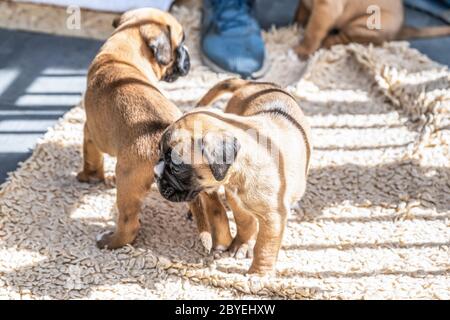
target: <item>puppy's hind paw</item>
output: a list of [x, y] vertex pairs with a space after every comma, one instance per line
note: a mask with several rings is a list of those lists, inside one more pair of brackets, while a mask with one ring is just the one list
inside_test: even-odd
[[126, 236], [121, 235], [116, 232], [108, 231], [105, 232], [101, 234], [100, 234], [96, 237], [97, 243], [97, 247], [101, 249], [106, 248], [111, 250], [115, 249], [120, 248], [128, 244], [130, 244], [134, 241], [136, 234], [130, 234]]
[[76, 179], [80, 182], [86, 183], [89, 182], [89, 176], [83, 171], [82, 171], [77, 174]]
[[82, 171], [78, 173], [76, 177], [79, 182], [86, 183], [94, 183], [103, 182], [105, 179], [103, 175], [103, 174], [92, 173], [88, 173], [84, 171]]
[[113, 231], [106, 231], [102, 233], [97, 235], [96, 237], [96, 241], [97, 247], [101, 249], [106, 248], [112, 249], [108, 247], [111, 240], [112, 234], [113, 236]]

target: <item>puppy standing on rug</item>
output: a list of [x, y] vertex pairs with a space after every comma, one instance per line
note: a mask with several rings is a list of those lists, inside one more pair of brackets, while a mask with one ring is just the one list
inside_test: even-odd
[[[199, 194], [203, 199], [202, 203], [197, 202], [198, 210], [193, 210], [194, 215], [201, 214], [202, 208], [207, 210], [208, 220], [213, 226], [213, 230], [221, 232], [224, 242], [217, 245], [227, 245], [228, 223], [223, 206], [215, 191], [223, 184], [227, 201], [233, 212], [237, 227], [237, 234], [229, 248], [233, 253], [248, 246], [249, 242], [256, 237], [253, 261], [248, 273], [266, 273], [272, 271], [277, 259], [288, 214], [292, 205], [297, 203], [304, 194], [311, 150], [310, 130], [303, 113], [294, 98], [274, 84], [253, 82], [236, 79], [230, 79], [219, 83], [208, 92], [200, 102], [200, 106], [207, 105], [225, 92], [235, 92], [224, 112], [205, 108], [196, 109], [186, 114], [167, 129], [163, 135], [160, 145], [162, 158], [155, 168], [157, 184], [162, 196], [171, 201], [193, 201]], [[203, 208], [206, 200], [209, 206]], [[219, 210], [210, 210], [215, 207]]]
[[[404, 8], [401, 0], [301, 0], [299, 6], [296, 18], [299, 25], [306, 26], [303, 41], [293, 49], [300, 58], [306, 58], [321, 47], [328, 48], [337, 44], [347, 44], [352, 42], [379, 45], [386, 41], [445, 36], [450, 35], [450, 26], [437, 27], [415, 28], [403, 26], [404, 16]], [[374, 15], [379, 15], [379, 26], [374, 24]]]
[[189, 72], [190, 64], [189, 57], [184, 44], [184, 35], [182, 27], [176, 19], [168, 13], [154, 9], [144, 8], [124, 13], [113, 25], [117, 28], [101, 49], [90, 66], [84, 103], [87, 118], [84, 130], [83, 156], [84, 164], [83, 170], [76, 176], [80, 182], [104, 181], [103, 153], [117, 157], [116, 174], [118, 216], [116, 230], [112, 233], [106, 233], [99, 237], [97, 243], [99, 247], [117, 248], [132, 242], [137, 235], [140, 225], [138, 215], [143, 198], [153, 182], [153, 168], [159, 157], [158, 144], [163, 130], [181, 116], [182, 112], [157, 89], [158, 80], [173, 81]]

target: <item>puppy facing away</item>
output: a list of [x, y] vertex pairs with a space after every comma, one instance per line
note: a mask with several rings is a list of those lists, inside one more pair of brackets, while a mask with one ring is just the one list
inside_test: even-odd
[[[155, 167], [156, 180], [160, 193], [170, 201], [192, 201], [190, 208], [195, 216], [200, 216], [204, 225], [203, 230], [213, 229], [215, 246], [226, 246], [233, 252], [241, 252], [255, 238], [254, 257], [249, 273], [266, 273], [272, 271], [277, 259], [288, 214], [292, 205], [297, 203], [304, 194], [311, 150], [310, 130], [304, 115], [294, 98], [274, 84], [253, 82], [237, 79], [229, 79], [217, 84], [199, 101], [199, 106], [206, 106], [225, 92], [234, 92], [224, 112], [207, 108], [197, 108], [186, 114], [166, 129], [160, 143], [162, 157]], [[236, 237], [231, 241], [225, 211], [216, 192], [220, 186], [224, 186], [227, 202], [233, 212], [237, 227]], [[206, 211], [206, 220], [202, 214], [202, 210]]]
[[352, 42], [379, 45], [386, 41], [433, 37], [450, 35], [450, 26], [437, 27], [415, 28], [403, 26], [404, 18], [404, 8], [401, 0], [301, 0], [297, 12], [296, 18], [298, 23], [305, 27], [304, 37], [300, 44], [293, 49], [300, 58], [306, 58], [321, 47], [328, 48], [337, 44], [347, 44]]
[[116, 174], [118, 216], [116, 230], [99, 236], [96, 243], [100, 247], [117, 248], [132, 242], [135, 238], [140, 227], [138, 215], [143, 197], [149, 189], [153, 181], [153, 168], [159, 158], [158, 143], [165, 128], [181, 116], [180, 110], [157, 89], [158, 80], [173, 81], [189, 72], [190, 65], [189, 56], [183, 44], [184, 38], [182, 27], [176, 19], [168, 13], [148, 8], [144, 8], [127, 12], [114, 22], [115, 31], [102, 47], [90, 66], [84, 103], [87, 118], [84, 128], [83, 159], [83, 169], [76, 177], [81, 182], [104, 181], [103, 153], [117, 157]]

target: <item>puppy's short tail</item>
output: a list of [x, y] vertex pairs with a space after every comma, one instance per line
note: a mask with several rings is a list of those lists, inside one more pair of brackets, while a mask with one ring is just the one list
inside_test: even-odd
[[407, 26], [403, 26], [396, 38], [396, 40], [403, 40], [423, 38], [450, 36], [450, 26], [440, 26], [432, 27], [416, 28]]
[[196, 107], [204, 107], [209, 105], [215, 101], [221, 96], [226, 93], [233, 93], [242, 87], [251, 82], [249, 81], [238, 78], [231, 78], [225, 80], [218, 83], [205, 94], [201, 100], [197, 103]]

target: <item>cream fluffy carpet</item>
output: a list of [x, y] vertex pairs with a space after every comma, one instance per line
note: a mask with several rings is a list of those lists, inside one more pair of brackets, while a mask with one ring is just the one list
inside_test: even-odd
[[[302, 34], [291, 26], [264, 34], [272, 63], [271, 70], [265, 79], [280, 83], [297, 97], [312, 126], [315, 147], [307, 192], [298, 211], [291, 213], [278, 263], [276, 276], [259, 278], [244, 276], [251, 260], [236, 260], [225, 255], [210, 256], [204, 253], [198, 240], [194, 222], [186, 219], [186, 205], [165, 202], [155, 189], [148, 196], [142, 211], [142, 229], [135, 244], [116, 251], [98, 250], [95, 245], [95, 235], [114, 225], [116, 188], [106, 185], [79, 184], [74, 177], [81, 165], [81, 147], [84, 112], [80, 106], [74, 108], [39, 142], [32, 156], [13, 174], [0, 190], [0, 298], [71, 299], [228, 298], [330, 298], [334, 299], [409, 298], [450, 299], [450, 120], [450, 72], [408, 47], [406, 43], [390, 43], [379, 49], [354, 45], [319, 52], [306, 64], [298, 61], [290, 49]], [[213, 83], [228, 76], [215, 74], [201, 64], [198, 51], [199, 11], [180, 7], [173, 11], [186, 27], [192, 60], [192, 70], [189, 76], [171, 84], [162, 84], [169, 98], [186, 111]], [[112, 174], [115, 160], [107, 158], [108, 173]]]

